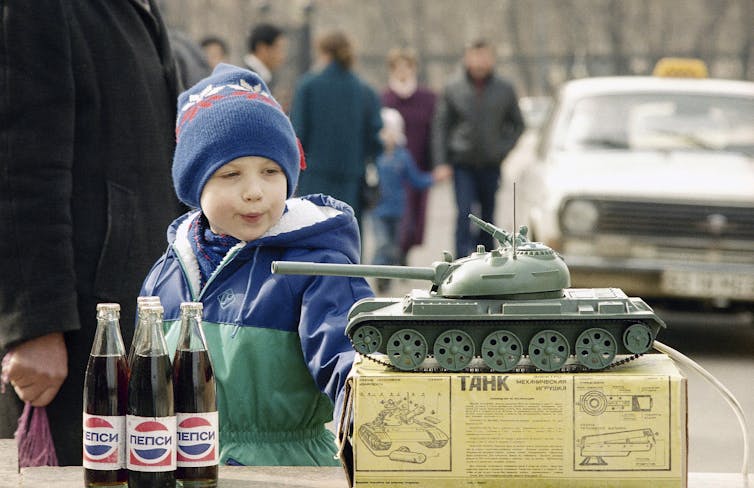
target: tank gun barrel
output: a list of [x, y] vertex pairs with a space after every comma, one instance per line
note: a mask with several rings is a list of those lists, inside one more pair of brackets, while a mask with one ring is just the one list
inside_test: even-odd
[[513, 236], [508, 232], [471, 214], [467, 215], [473, 223], [492, 236], [499, 242], [502, 247], [506, 244], [513, 244]]
[[425, 280], [435, 282], [437, 274], [436, 269], [431, 267], [418, 267], [394, 266], [343, 264], [319, 263], [293, 261], [273, 261], [271, 265], [272, 273], [285, 274], [318, 275], [337, 276], [414, 279]]

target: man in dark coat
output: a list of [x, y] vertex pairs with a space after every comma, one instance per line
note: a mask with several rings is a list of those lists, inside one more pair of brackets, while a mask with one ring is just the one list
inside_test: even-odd
[[[471, 224], [468, 218], [469, 212], [480, 212], [483, 220], [490, 222], [494, 220], [495, 198], [500, 182], [501, 164], [513, 148], [524, 129], [524, 122], [518, 106], [518, 99], [512, 84], [498, 76], [494, 71], [495, 58], [492, 47], [485, 40], [478, 40], [467, 47], [463, 61], [463, 71], [456, 77], [449, 81], [438, 101], [432, 132], [432, 150], [436, 165], [452, 164], [457, 213], [455, 236], [456, 257], [463, 257], [474, 251], [477, 244], [484, 244], [488, 250], [496, 245], [491, 236]], [[480, 210], [473, 210], [476, 204]]]
[[130, 342], [134, 324], [135, 302], [144, 276], [166, 245], [164, 229], [182, 209], [173, 195], [170, 170], [173, 149], [176, 94], [176, 71], [164, 25], [152, 0], [7, 0], [0, 12], [0, 226], [0, 356], [11, 350], [13, 359], [3, 368], [15, 390], [0, 396], [0, 437], [11, 437], [22, 401], [47, 408], [58, 458], [61, 465], [82, 464], [82, 395], [84, 374], [96, 327], [95, 310], [97, 302], [119, 302], [122, 308], [121, 322], [126, 348]]

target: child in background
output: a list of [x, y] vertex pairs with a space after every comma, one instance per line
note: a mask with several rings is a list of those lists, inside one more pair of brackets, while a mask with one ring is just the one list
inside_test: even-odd
[[180, 325], [180, 302], [201, 301], [204, 307], [204, 328], [217, 382], [221, 463], [249, 465], [338, 465], [333, 433], [324, 427], [331, 420], [355, 354], [344, 331], [349, 308], [356, 300], [374, 295], [363, 278], [271, 275], [271, 261], [284, 260], [336, 263], [357, 263], [361, 252], [358, 227], [350, 206], [322, 194], [291, 199], [304, 160], [291, 124], [261, 78], [254, 72], [220, 63], [213, 74], [179, 96], [173, 178], [178, 199], [194, 209], [176, 220], [169, 229], [169, 247], [145, 279], [141, 295], [159, 295], [164, 306], [168, 345], [174, 349]]
[[[373, 265], [390, 265], [405, 264], [406, 256], [401, 255], [398, 233], [406, 205], [406, 185], [410, 185], [417, 189], [424, 189], [449, 176], [442, 173], [430, 173], [419, 170], [409, 151], [405, 147], [406, 141], [403, 118], [397, 110], [390, 108], [381, 108], [383, 127], [379, 133], [383, 144], [383, 151], [376, 160], [380, 194], [379, 199], [372, 213], [373, 231], [375, 238], [375, 254], [373, 258]], [[390, 285], [390, 279], [377, 279], [377, 288], [380, 293], [388, 292]]]

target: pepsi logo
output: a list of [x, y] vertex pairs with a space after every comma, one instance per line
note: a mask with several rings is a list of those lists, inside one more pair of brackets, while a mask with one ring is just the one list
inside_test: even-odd
[[155, 421], [143, 421], [135, 426], [129, 433], [129, 464], [136, 466], [170, 466], [172, 461], [171, 457], [174, 447], [174, 439], [173, 434], [169, 428], [161, 422]]
[[215, 425], [209, 419], [199, 416], [191, 416], [179, 421], [177, 432], [177, 446], [178, 450], [177, 455], [178, 462], [191, 462], [216, 461], [216, 456], [217, 432]]
[[83, 427], [83, 450], [84, 461], [89, 463], [106, 464], [118, 463], [119, 447], [123, 441], [122, 432], [119, 427], [106, 419], [94, 416], [85, 416]]

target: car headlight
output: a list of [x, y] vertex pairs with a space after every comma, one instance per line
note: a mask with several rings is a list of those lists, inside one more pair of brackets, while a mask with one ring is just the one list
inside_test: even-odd
[[599, 216], [599, 212], [597, 207], [593, 202], [585, 200], [572, 200], [567, 203], [563, 209], [561, 215], [561, 225], [565, 233], [581, 235], [588, 234], [594, 231], [597, 225]]

